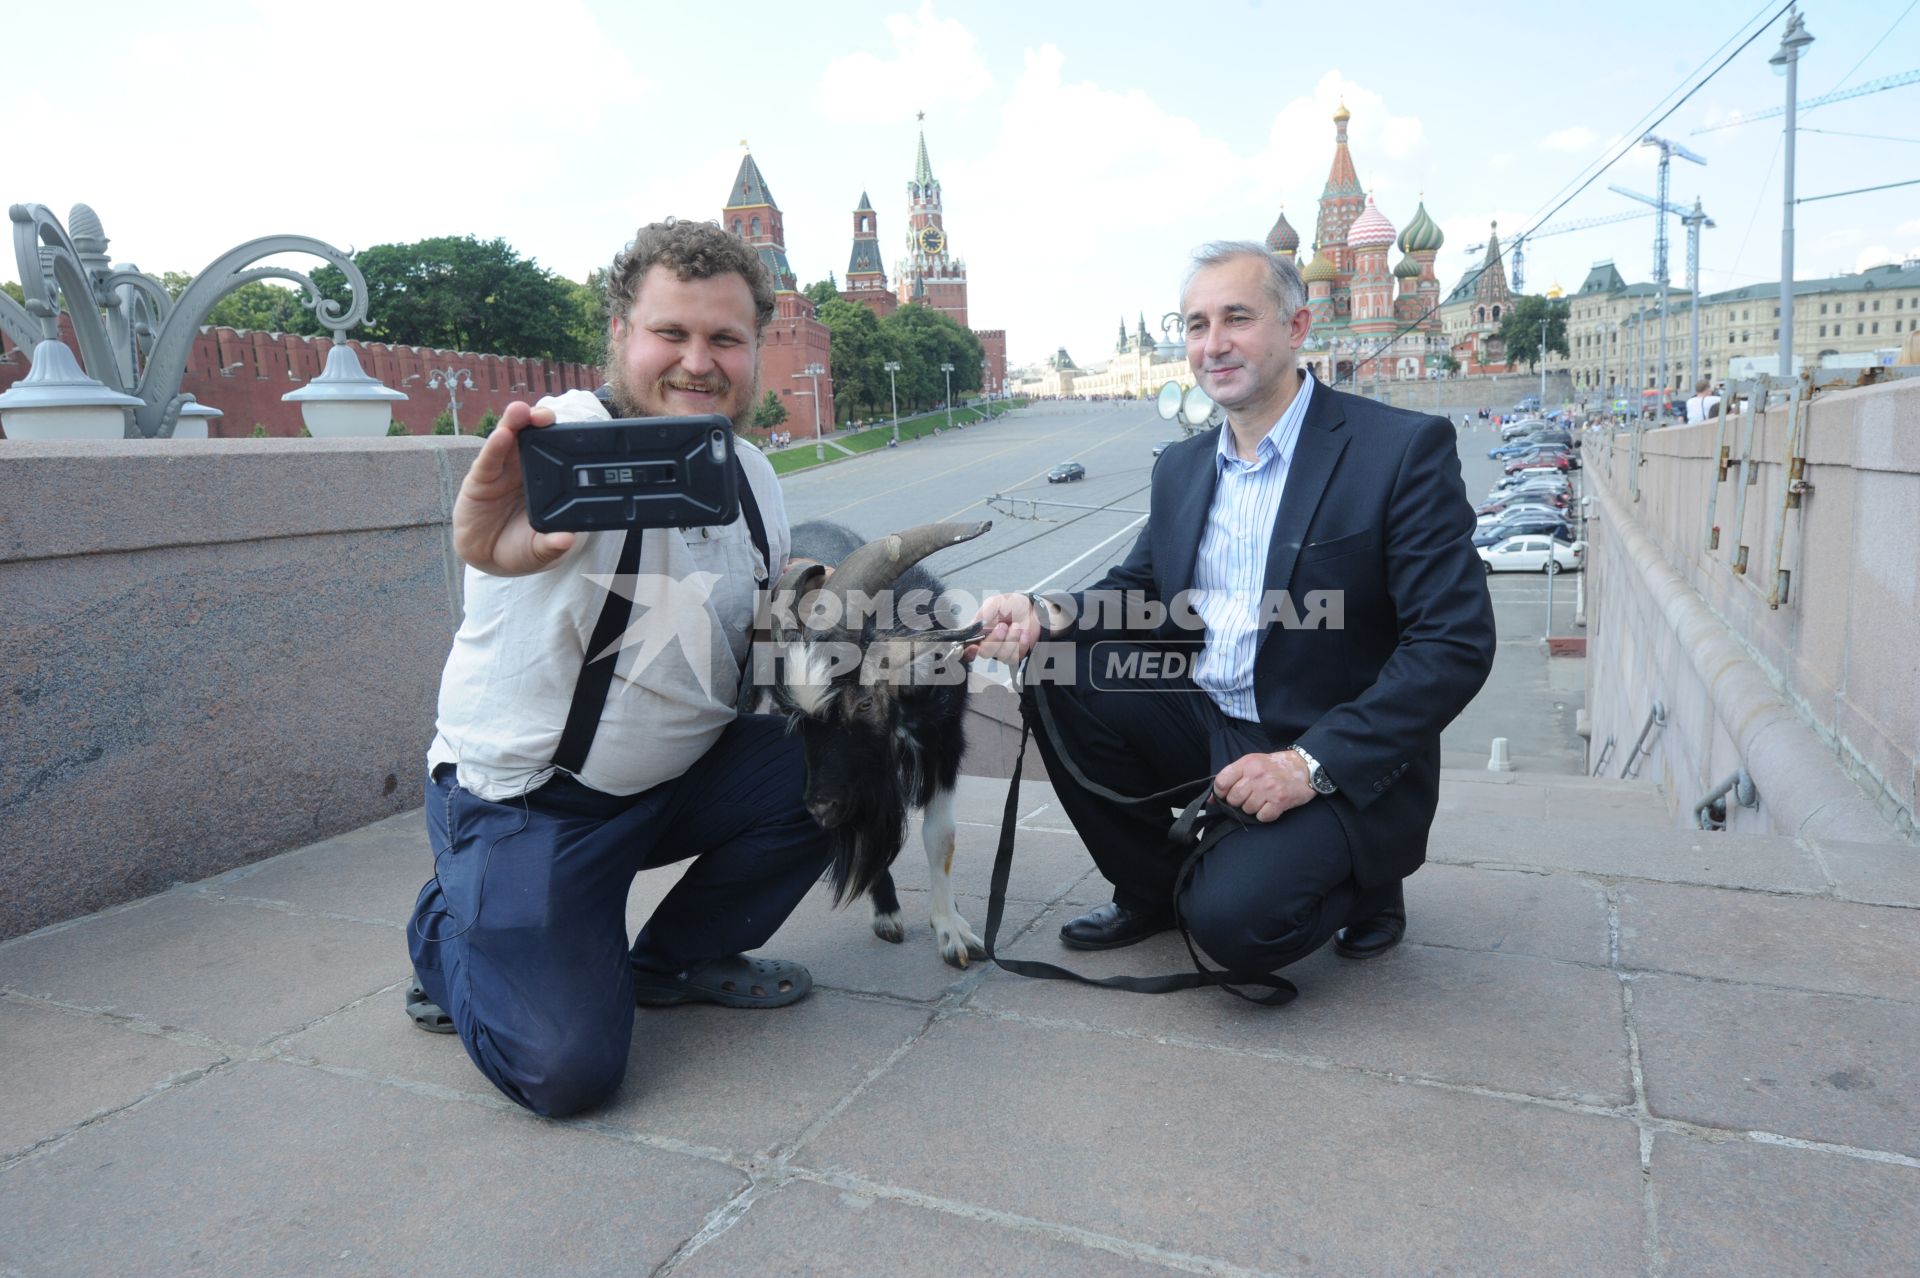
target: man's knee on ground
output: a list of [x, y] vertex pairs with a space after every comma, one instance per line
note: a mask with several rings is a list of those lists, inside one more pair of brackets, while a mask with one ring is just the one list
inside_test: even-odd
[[503, 1087], [511, 1098], [541, 1117], [560, 1118], [582, 1113], [603, 1104], [613, 1096], [623, 1079], [627, 1064], [627, 1050], [609, 1043], [582, 1042], [556, 1046], [537, 1063], [537, 1075], [513, 1079]]
[[1190, 887], [1180, 898], [1180, 910], [1194, 944], [1219, 965], [1232, 971], [1265, 972], [1298, 960], [1310, 952], [1318, 916], [1317, 908], [1296, 919], [1274, 920], [1256, 902], [1223, 893], [1197, 895]]

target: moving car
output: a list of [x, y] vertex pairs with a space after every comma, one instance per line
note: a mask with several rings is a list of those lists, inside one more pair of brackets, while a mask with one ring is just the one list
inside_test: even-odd
[[1544, 536], [1517, 536], [1495, 545], [1478, 547], [1478, 552], [1487, 573], [1510, 571], [1543, 572], [1550, 574], [1582, 567], [1585, 542], [1563, 543]]
[[1057, 465], [1048, 472], [1046, 478], [1049, 483], [1071, 482], [1083, 479], [1086, 473], [1084, 466], [1077, 462], [1066, 462]]

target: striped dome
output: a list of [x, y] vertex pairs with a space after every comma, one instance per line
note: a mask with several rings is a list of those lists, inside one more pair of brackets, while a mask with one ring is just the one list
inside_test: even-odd
[[1395, 277], [1406, 278], [1417, 278], [1421, 272], [1420, 264], [1409, 256], [1403, 256], [1399, 263], [1394, 267], [1392, 273]]
[[1338, 277], [1338, 273], [1332, 262], [1322, 253], [1316, 250], [1311, 261], [1302, 273], [1302, 280], [1309, 284], [1321, 281], [1335, 281]]
[[1282, 210], [1265, 239], [1265, 244], [1271, 252], [1285, 254], [1290, 256], [1296, 253], [1300, 245], [1300, 236], [1287, 220]]
[[1423, 201], [1417, 209], [1414, 217], [1400, 235], [1399, 246], [1402, 251], [1408, 253], [1438, 250], [1444, 244], [1444, 235], [1425, 209]]
[[1372, 197], [1368, 196], [1365, 209], [1352, 225], [1347, 238], [1348, 247], [1356, 249], [1387, 246], [1393, 244], [1396, 234], [1395, 229], [1386, 217], [1378, 210]]

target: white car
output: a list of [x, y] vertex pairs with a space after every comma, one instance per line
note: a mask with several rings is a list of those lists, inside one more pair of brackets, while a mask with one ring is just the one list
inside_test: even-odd
[[1487, 573], [1502, 571], [1543, 572], [1550, 574], [1565, 570], [1577, 570], [1583, 565], [1585, 542], [1564, 543], [1543, 535], [1520, 535], [1495, 545], [1477, 548]]

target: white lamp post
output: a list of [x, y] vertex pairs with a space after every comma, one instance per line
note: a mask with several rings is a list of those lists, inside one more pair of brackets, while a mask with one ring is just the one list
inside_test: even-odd
[[1768, 62], [1787, 79], [1784, 127], [1783, 212], [1780, 289], [1781, 315], [1779, 377], [1793, 377], [1795, 248], [1794, 239], [1795, 146], [1797, 110], [1797, 63], [1802, 53], [1813, 41], [1797, 11], [1791, 14], [1779, 48]]
[[451, 368], [443, 370], [433, 370], [428, 383], [429, 389], [438, 389], [443, 383], [448, 390], [450, 415], [454, 435], [461, 435], [459, 414], [460, 402], [457, 392], [459, 388], [474, 389], [474, 384], [468, 370]]
[[950, 432], [953, 428], [951, 393], [951, 376], [954, 366], [950, 363], [942, 363], [937, 367], [945, 374], [946, 388], [946, 402], [947, 428]]
[[792, 375], [794, 379], [808, 378], [812, 387], [809, 391], [800, 393], [811, 395], [814, 400], [816, 432], [816, 461], [824, 461], [824, 444], [821, 423], [821, 415], [817, 382], [817, 378], [827, 370], [820, 363], [810, 363], [800, 372]]
[[890, 384], [890, 396], [892, 401], [893, 433], [893, 442], [896, 446], [900, 439], [897, 400], [897, 386], [895, 376], [902, 366], [899, 362], [890, 360], [883, 363], [883, 369], [888, 372]]
[[[17, 204], [8, 208], [25, 305], [0, 295], [0, 328], [15, 345], [35, 350], [34, 369], [0, 400], [10, 438], [104, 437], [109, 410], [121, 424], [116, 439], [173, 437], [184, 414], [204, 434], [207, 413], [187, 411], [195, 400], [179, 390], [197, 331], [221, 296], [265, 276], [289, 280], [303, 287], [305, 303], [337, 340], [321, 382], [334, 381], [345, 395], [307, 387], [283, 398], [347, 403], [375, 399], [369, 385], [382, 393], [380, 432], [385, 431], [385, 399], [406, 398], [368, 379], [344, 342], [344, 333], [366, 317], [367, 293], [364, 278], [351, 258], [321, 241], [301, 236], [268, 236], [231, 248], [206, 267], [176, 300], [157, 280], [130, 264], [113, 265], [100, 218], [84, 203], [71, 209], [71, 233], [45, 205]], [[253, 264], [288, 252], [309, 254], [336, 266], [346, 278], [351, 296], [348, 306], [322, 296], [309, 277], [284, 267]], [[71, 321], [81, 363], [57, 339], [63, 310]], [[309, 430], [322, 433], [309, 416]]]
[[285, 402], [298, 403], [307, 429], [314, 438], [370, 437], [386, 435], [391, 417], [390, 403], [408, 399], [405, 393], [389, 388], [365, 372], [355, 354], [344, 342], [344, 333], [337, 333], [322, 374], [305, 385], [280, 397]]

